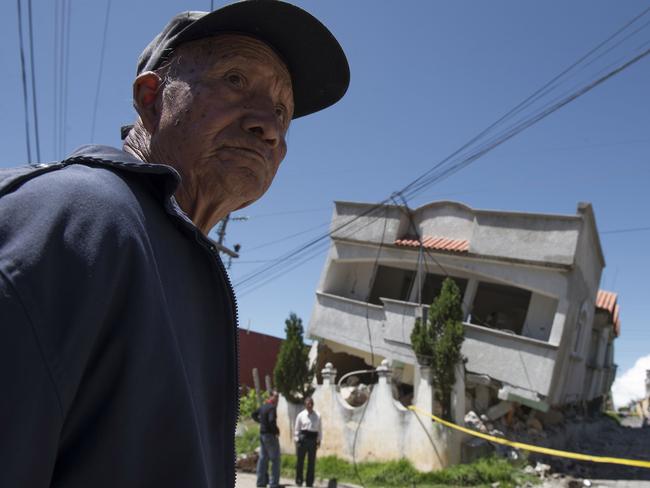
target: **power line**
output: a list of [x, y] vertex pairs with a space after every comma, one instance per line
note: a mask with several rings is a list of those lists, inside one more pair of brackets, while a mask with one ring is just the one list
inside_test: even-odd
[[97, 112], [102, 78], [105, 51], [111, 4], [111, 0], [107, 0], [102, 44], [100, 56], [99, 69], [96, 90], [93, 112], [91, 128], [91, 134], [90, 141], [94, 142], [95, 129]]
[[313, 231], [321, 228], [328, 225], [327, 223], [323, 223], [316, 226], [315, 227], [311, 227], [307, 229], [281, 238], [270, 241], [264, 243], [251, 248], [246, 251], [251, 252], [258, 249], [267, 247], [293, 238]]
[[611, 230], [605, 231], [601, 231], [600, 234], [611, 234], [624, 233], [639, 232], [646, 231], [650, 231], [650, 227], [639, 227], [635, 228], [628, 228]]
[[62, 111], [63, 115], [62, 131], [62, 151], [65, 157], [67, 142], [67, 129], [68, 107], [69, 79], [69, 58], [70, 44], [71, 4], [72, 0], [67, 0], [66, 11], [66, 15], [64, 19], [64, 61], [63, 84]]
[[57, 120], [58, 130], [58, 140], [57, 157], [60, 158], [64, 156], [66, 152], [68, 104], [69, 58], [70, 30], [71, 4], [71, 0], [61, 0], [59, 20], [59, 43], [57, 57], [59, 65], [58, 70], [58, 116]]
[[465, 149], [485, 135], [505, 120], [515, 115], [528, 106], [533, 102], [548, 93], [548, 89], [556, 87], [555, 83], [612, 39], [622, 32], [639, 19], [650, 11], [650, 6], [624, 25], [606, 39], [599, 44], [551, 79], [521, 102], [514, 107], [471, 139], [457, 150], [438, 163], [428, 171], [414, 180], [403, 188], [399, 193], [406, 193], [411, 187], [415, 185], [448, 161], [459, 154]]
[[17, 0], [18, 25], [19, 31], [19, 45], [21, 65], [23, 92], [23, 96], [25, 120], [26, 145], [29, 165], [32, 163], [30, 142], [29, 117], [27, 87], [25, 66], [24, 47], [22, 25], [22, 17], [21, 0]]
[[59, 127], [58, 123], [59, 117], [59, 100], [58, 96], [59, 90], [59, 72], [60, 68], [59, 57], [59, 38], [60, 34], [59, 21], [61, 2], [60, 0], [55, 0], [54, 30], [53, 54], [52, 58], [54, 71], [53, 76], [54, 80], [53, 87], [54, 93], [53, 97], [54, 101], [53, 120], [53, 149], [54, 155], [53, 159], [57, 159], [58, 155]]
[[309, 209], [294, 210], [266, 213], [248, 216], [248, 219], [255, 219], [265, 217], [271, 217], [295, 214], [312, 213], [325, 211], [330, 209], [330, 207], [323, 207], [319, 208]]
[[37, 161], [41, 162], [40, 149], [39, 127], [38, 118], [37, 102], [36, 91], [35, 72], [34, 59], [33, 33], [32, 12], [32, 0], [28, 0], [28, 21], [29, 43], [30, 54], [31, 72], [32, 96], [32, 102], [34, 122], [35, 138]]
[[[522, 111], [535, 101], [548, 93], [562, 77], [582, 63], [635, 22], [650, 11], [649, 7], [571, 65], [504, 115], [447, 157], [385, 200], [374, 206], [325, 235], [321, 236], [286, 254], [272, 264], [253, 271], [244, 277], [237, 285], [249, 283], [253, 280], [270, 282], [261, 276], [272, 272], [276, 277], [284, 273], [275, 271], [279, 266], [291, 260], [300, 259], [300, 255], [324, 239], [359, 219], [371, 213], [395, 196], [403, 198], [405, 203], [435, 183], [439, 182], [471, 164], [492, 150], [594, 88], [650, 54], [649, 49], [621, 63], [617, 63], [615, 68], [593, 80], [588, 81], [574, 89], [553, 99], [529, 115], [520, 119], [483, 143], [478, 144], [470, 153], [462, 154], [464, 150], [477, 142], [495, 128]], [[601, 52], [596, 59], [603, 57]]]

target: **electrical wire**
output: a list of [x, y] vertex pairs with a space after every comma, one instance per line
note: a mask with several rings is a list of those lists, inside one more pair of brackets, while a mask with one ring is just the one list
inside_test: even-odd
[[268, 273], [287, 261], [292, 258], [298, 257], [320, 243], [324, 241], [329, 244], [326, 240], [330, 238], [330, 236], [338, 231], [343, 229], [359, 219], [367, 216], [374, 211], [381, 208], [381, 206], [389, 200], [387, 199], [379, 204], [375, 205], [363, 212], [328, 232], [322, 234], [302, 245], [286, 253], [277, 260], [274, 264], [263, 267], [248, 274], [241, 278], [234, 286], [238, 289], [264, 273]]
[[67, 140], [68, 100], [69, 86], [69, 59], [71, 12], [71, 4], [72, 0], [63, 0], [64, 6], [64, 14], [62, 18], [62, 68], [60, 88], [61, 89], [60, 100], [61, 131], [60, 134], [60, 154], [63, 158], [66, 154]]
[[31, 148], [31, 140], [29, 126], [29, 114], [28, 103], [27, 86], [25, 65], [24, 46], [22, 26], [22, 15], [21, 0], [17, 0], [18, 25], [19, 31], [19, 45], [21, 65], [23, 92], [23, 97], [25, 120], [26, 146], [27, 151], [28, 163], [32, 165]]
[[329, 224], [326, 222], [316, 226], [288, 235], [284, 237], [263, 243], [248, 249], [247, 248], [247, 252], [251, 252], [257, 250], [261, 248], [265, 248], [272, 245], [289, 240], [300, 235], [304, 235], [305, 234], [321, 228], [326, 226]]
[[554, 87], [555, 83], [563, 77], [582, 62], [589, 58], [593, 54], [650, 11], [649, 7], [629, 21], [599, 44], [551, 79], [542, 86], [479, 133], [454, 152], [445, 158], [428, 171], [418, 177], [397, 193], [407, 193], [412, 186], [416, 185], [441, 166], [454, 157], [458, 155], [465, 149], [485, 135], [505, 120], [518, 113], [540, 97], [544, 95], [547, 89]]
[[94, 143], [94, 139], [96, 122], [102, 78], [105, 52], [111, 5], [111, 0], [107, 0], [102, 43], [100, 54], [99, 69], [93, 111], [90, 140]]
[[320, 212], [332, 210], [330, 207], [320, 207], [322, 208], [294, 210], [266, 213], [248, 216], [245, 218], [249, 220], [261, 218], [280, 216], [294, 214], [299, 214]]
[[53, 54], [52, 58], [53, 62], [53, 80], [53, 98], [54, 102], [53, 117], [53, 152], [54, 154], [53, 159], [57, 159], [58, 153], [59, 127], [58, 123], [59, 117], [59, 101], [58, 97], [59, 89], [59, 69], [60, 65], [59, 60], [59, 38], [60, 34], [59, 23], [59, 19], [61, 7], [61, 0], [55, 0], [55, 4], [54, 26], [53, 30], [54, 34], [53, 47]]
[[634, 228], [629, 228], [619, 229], [604, 231], [600, 232], [601, 235], [606, 234], [613, 234], [624, 233], [637, 232], [650, 231], [650, 227], [638, 227]]
[[[464, 153], [465, 150], [485, 136], [508, 119], [512, 118], [546, 93], [548, 88], [554, 87], [561, 78], [585, 61], [591, 62], [602, 57], [602, 53], [590, 60], [590, 57], [639, 19], [649, 12], [649, 7], [584, 55], [505, 114], [458, 149], [388, 198], [330, 232], [330, 236], [339, 230], [383, 205], [394, 196], [402, 197], [405, 202], [414, 198], [432, 185], [445, 179], [473, 163], [497, 147], [566, 105], [650, 54], [650, 50], [645, 50], [631, 58], [619, 63], [605, 74], [557, 97], [531, 114], [518, 120], [489, 139], [477, 145], [470, 152]], [[236, 286], [256, 280], [294, 258], [323, 239], [327, 239], [328, 235], [323, 235], [284, 255], [270, 265], [253, 271], [244, 277]]]
[[30, 56], [31, 74], [32, 96], [32, 103], [34, 123], [36, 158], [37, 162], [41, 162], [38, 114], [35, 76], [34, 53], [33, 31], [32, 12], [32, 0], [27, 0], [28, 6], [28, 22], [29, 44]]

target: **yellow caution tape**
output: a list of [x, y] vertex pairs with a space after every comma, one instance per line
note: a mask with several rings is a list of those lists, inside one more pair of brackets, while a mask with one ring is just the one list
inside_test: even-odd
[[566, 458], [599, 463], [606, 463], [624, 465], [650, 469], [650, 461], [598, 456], [559, 450], [532, 445], [508, 440], [508, 439], [497, 437], [479, 432], [444, 420], [428, 412], [422, 410], [414, 406], [409, 406], [408, 409], [426, 416], [430, 416], [433, 420], [445, 426], [488, 441], [528, 451]]

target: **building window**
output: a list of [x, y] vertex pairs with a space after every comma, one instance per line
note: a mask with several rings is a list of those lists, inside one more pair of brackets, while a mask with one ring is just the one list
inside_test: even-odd
[[471, 322], [480, 325], [496, 329], [510, 331], [516, 334], [521, 334], [526, 317], [531, 298], [531, 291], [509, 286], [486, 282], [480, 282], [477, 289], [471, 313]]
[[411, 270], [384, 266], [378, 266], [377, 270], [369, 298], [369, 302], [375, 304], [382, 304], [380, 298], [386, 298], [404, 301], [408, 301], [414, 278], [415, 272]]
[[[422, 286], [421, 303], [429, 306], [439, 294], [442, 288], [442, 284], [446, 277], [446, 276], [428, 273]], [[460, 290], [461, 299], [463, 298], [467, 284], [467, 280], [465, 279], [455, 277], [451, 277], [459, 288]]]

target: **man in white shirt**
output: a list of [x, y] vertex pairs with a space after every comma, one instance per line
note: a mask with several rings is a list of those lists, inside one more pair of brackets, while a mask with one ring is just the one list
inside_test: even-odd
[[296, 444], [297, 457], [296, 476], [296, 486], [302, 486], [303, 480], [303, 468], [305, 455], [307, 455], [307, 464], [306, 487], [312, 487], [314, 482], [316, 451], [320, 446], [322, 438], [322, 432], [320, 414], [313, 409], [314, 405], [314, 401], [311, 397], [307, 397], [304, 402], [305, 408], [298, 415], [295, 422], [294, 437]]

